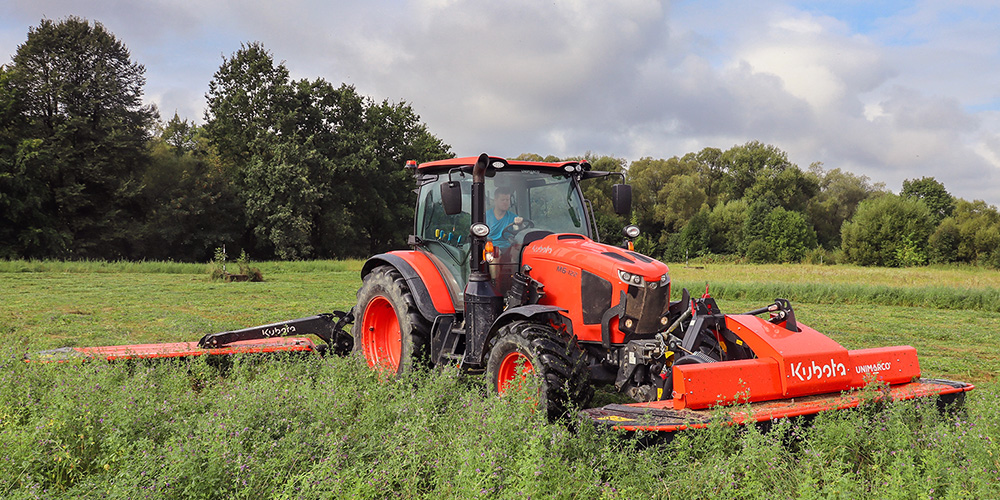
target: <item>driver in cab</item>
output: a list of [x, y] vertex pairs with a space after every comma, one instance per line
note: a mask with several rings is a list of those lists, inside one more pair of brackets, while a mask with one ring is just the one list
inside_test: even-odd
[[512, 224], [522, 224], [523, 218], [517, 215], [510, 210], [511, 204], [511, 188], [502, 186], [495, 190], [493, 202], [493, 209], [488, 211], [486, 215], [486, 222], [490, 229], [488, 237], [497, 249], [503, 251], [509, 247], [510, 243], [502, 235], [505, 228]]
[[505, 229], [514, 224], [520, 225], [524, 221], [523, 217], [517, 216], [511, 209], [511, 188], [502, 186], [495, 189], [493, 201], [493, 209], [486, 212], [486, 223], [490, 229], [488, 237], [493, 247], [493, 251], [487, 250], [486, 260], [489, 264], [489, 271], [497, 286], [504, 290], [509, 286], [509, 277], [513, 270], [501, 271], [501, 267], [508, 267], [511, 257], [508, 253], [512, 242], [507, 239], [510, 235], [505, 233]]

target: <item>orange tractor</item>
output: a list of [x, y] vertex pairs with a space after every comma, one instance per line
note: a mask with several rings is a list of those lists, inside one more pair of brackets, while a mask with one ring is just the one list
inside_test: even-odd
[[[851, 391], [875, 380], [885, 385], [884, 396], [896, 399], [934, 397], [943, 402], [960, 401], [972, 386], [961, 382], [922, 379], [915, 349], [907, 346], [851, 350], [797, 321], [790, 302], [782, 299], [747, 314], [723, 314], [711, 296], [691, 297], [686, 290], [673, 302], [668, 266], [631, 249], [639, 229], [628, 225], [623, 246], [599, 243], [592, 207], [583, 197], [580, 182], [622, 174], [592, 170], [586, 161], [548, 163], [510, 160], [484, 155], [408, 165], [418, 184], [414, 234], [409, 237], [409, 249], [372, 256], [364, 265], [356, 305], [351, 310], [205, 336], [200, 342], [64, 349], [41, 354], [42, 358], [67, 354], [127, 358], [301, 350], [359, 352], [373, 368], [397, 373], [417, 365], [457, 365], [468, 372], [485, 373], [490, 387], [499, 393], [528, 376], [538, 381], [539, 406], [555, 418], [571, 408], [586, 408], [596, 385], [612, 386], [637, 402], [583, 410], [584, 415], [620, 428], [670, 431], [707, 425], [714, 405], [746, 402], [730, 415], [737, 421], [762, 421], [856, 406], [861, 398]], [[631, 203], [631, 186], [616, 183], [611, 190], [616, 213], [628, 214]], [[302, 334], [314, 334], [327, 344], [318, 346]]]

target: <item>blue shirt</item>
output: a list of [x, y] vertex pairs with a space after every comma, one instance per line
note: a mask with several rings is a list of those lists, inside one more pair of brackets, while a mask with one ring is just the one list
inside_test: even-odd
[[486, 222], [490, 229], [488, 237], [493, 243], [496, 248], [505, 248], [510, 246], [509, 242], [505, 239], [501, 237], [503, 230], [512, 223], [517, 216], [509, 209], [502, 218], [497, 219], [493, 210], [488, 210], [486, 214]]

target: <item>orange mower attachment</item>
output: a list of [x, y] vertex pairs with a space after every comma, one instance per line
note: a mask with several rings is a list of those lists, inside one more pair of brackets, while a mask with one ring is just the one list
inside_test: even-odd
[[[895, 401], [935, 396], [941, 404], [962, 403], [965, 393], [975, 387], [969, 383], [922, 378], [916, 349], [909, 346], [848, 350], [832, 339], [807, 326], [797, 323], [788, 300], [778, 299], [770, 306], [746, 314], [720, 315], [714, 300], [707, 296], [692, 302], [692, 325], [682, 339], [671, 336], [671, 350], [688, 354], [672, 365], [670, 374], [664, 376], [666, 388], [671, 389], [669, 397], [649, 402], [607, 406], [583, 411], [592, 419], [626, 430], [673, 431], [707, 426], [710, 422], [714, 407], [744, 403], [728, 414], [734, 423], [764, 422], [773, 419], [811, 415], [824, 411], [857, 407], [862, 401], [860, 390], [873, 381], [888, 386], [881, 396]], [[714, 340], [722, 354], [694, 349], [699, 335]], [[770, 312], [768, 320], [755, 315]]]

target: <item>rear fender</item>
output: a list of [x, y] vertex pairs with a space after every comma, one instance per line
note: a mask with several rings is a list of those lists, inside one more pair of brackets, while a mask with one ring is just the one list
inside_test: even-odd
[[370, 257], [363, 267], [361, 274], [362, 279], [374, 269], [382, 265], [390, 265], [398, 270], [408, 285], [421, 315], [429, 321], [433, 322], [440, 315], [454, 315], [456, 310], [448, 290], [447, 284], [436, 267], [425, 254], [414, 251], [394, 251]]

